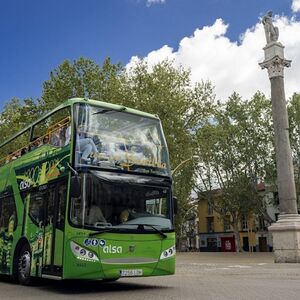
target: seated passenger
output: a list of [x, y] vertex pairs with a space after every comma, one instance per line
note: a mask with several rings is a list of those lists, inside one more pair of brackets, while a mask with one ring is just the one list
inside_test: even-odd
[[120, 217], [120, 222], [122, 223], [126, 222], [131, 219], [134, 219], [134, 215], [136, 212], [136, 210], [133, 203], [132, 203], [130, 204], [129, 204], [128, 208], [127, 208], [121, 212]]
[[101, 208], [100, 208], [94, 201], [89, 209], [88, 207], [86, 214], [87, 214], [87, 218], [85, 223], [90, 225], [94, 225], [97, 223], [107, 223], [107, 222], [103, 215]]
[[15, 160], [21, 156], [21, 151], [19, 150], [15, 152], [14, 152], [12, 156], [12, 160]]
[[71, 125], [68, 125], [67, 129], [66, 127], [65, 129], [64, 136], [65, 134], [65, 139], [64, 146], [68, 145], [70, 143], [71, 135]]
[[21, 149], [21, 156], [27, 153], [28, 151], [28, 147], [25, 147]]
[[56, 130], [51, 133], [50, 142], [51, 145], [58, 147], [60, 146], [60, 138], [58, 130]]
[[33, 150], [37, 148], [41, 145], [41, 141], [40, 138], [36, 137], [32, 142], [30, 146], [30, 150]]
[[43, 145], [48, 144], [49, 144], [49, 136], [47, 135], [45, 135], [43, 139]]

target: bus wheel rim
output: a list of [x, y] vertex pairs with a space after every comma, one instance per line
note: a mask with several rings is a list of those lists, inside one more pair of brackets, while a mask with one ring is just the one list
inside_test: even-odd
[[22, 278], [25, 279], [29, 277], [30, 273], [31, 260], [31, 256], [29, 252], [27, 251], [26, 250], [20, 258], [19, 265], [19, 272]]

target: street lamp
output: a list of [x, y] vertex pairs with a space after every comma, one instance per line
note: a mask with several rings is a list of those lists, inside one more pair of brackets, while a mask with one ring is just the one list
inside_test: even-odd
[[176, 171], [183, 165], [187, 162], [193, 159], [197, 159], [200, 157], [197, 155], [193, 155], [193, 156], [185, 160], [180, 163], [172, 170], [171, 171], [171, 175], [173, 176]]
[[[199, 159], [199, 157], [200, 156], [194, 155], [190, 157], [181, 162], [172, 170], [171, 171], [171, 175], [173, 176], [176, 171], [183, 165], [187, 162], [193, 159]], [[181, 239], [183, 230], [183, 226], [184, 224], [182, 222], [180, 229], [180, 233], [179, 246], [181, 249]], [[184, 220], [187, 214], [190, 210], [192, 207], [184, 214], [183, 219]], [[194, 204], [193, 208], [195, 206]]]
[[[187, 210], [183, 216], [182, 221], [181, 227], [180, 230], [180, 239], [184, 238], [183, 237], [183, 231], [185, 224], [185, 220], [191, 210], [192, 210], [199, 205], [198, 204], [197, 202], [196, 204], [194, 204]], [[189, 242], [190, 244], [190, 239]]]
[[183, 230], [184, 221], [189, 212], [193, 209], [199, 204], [197, 203], [198, 204], [194, 204], [187, 210], [182, 219], [181, 233], [181, 235], [183, 231], [182, 228]]

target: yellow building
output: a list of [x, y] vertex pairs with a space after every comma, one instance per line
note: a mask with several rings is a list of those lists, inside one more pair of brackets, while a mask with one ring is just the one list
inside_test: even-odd
[[[207, 199], [200, 199], [198, 203], [198, 222], [199, 244], [200, 251], [219, 251], [232, 252], [236, 251], [236, 240], [232, 228], [229, 223], [229, 221], [224, 221], [216, 211], [215, 212]], [[256, 251], [257, 249], [256, 224], [255, 216], [249, 219], [243, 218], [239, 221], [239, 232], [241, 244], [244, 251]], [[266, 251], [268, 251], [266, 243]]]

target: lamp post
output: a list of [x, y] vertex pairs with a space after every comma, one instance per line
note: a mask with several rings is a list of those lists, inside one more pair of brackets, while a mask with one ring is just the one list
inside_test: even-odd
[[[177, 171], [186, 163], [194, 159], [198, 159], [200, 157], [196, 155], [194, 155], [186, 159], [181, 162], [172, 170], [171, 171], [171, 172], [172, 177], [175, 173]], [[178, 241], [179, 245], [180, 249], [181, 247], [181, 238], [183, 230], [183, 227], [184, 223], [182, 223], [180, 229], [180, 237]], [[183, 218], [183, 222], [187, 214], [191, 208], [184, 214]]]
[[180, 233], [180, 234], [181, 239], [183, 235], [183, 231], [185, 223], [185, 219], [188, 215], [190, 211], [196, 207], [197, 207], [198, 203], [197, 204], [193, 204], [185, 213], [183, 216], [182, 221]]
[[200, 157], [196, 155], [193, 155], [193, 156], [185, 160], [180, 163], [172, 170], [171, 171], [171, 175], [173, 176], [176, 171], [183, 165], [187, 162], [193, 159], [197, 159]]

